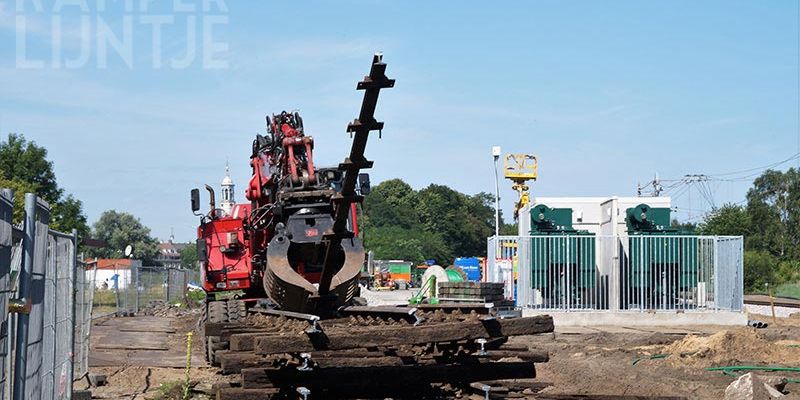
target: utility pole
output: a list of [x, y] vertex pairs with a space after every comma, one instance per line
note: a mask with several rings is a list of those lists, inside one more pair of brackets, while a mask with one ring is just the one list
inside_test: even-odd
[[501, 146], [493, 146], [492, 151], [493, 158], [494, 162], [495, 182], [495, 236], [498, 237], [499, 235], [499, 201], [500, 197], [499, 192], [499, 181], [498, 168], [497, 164], [501, 154]]

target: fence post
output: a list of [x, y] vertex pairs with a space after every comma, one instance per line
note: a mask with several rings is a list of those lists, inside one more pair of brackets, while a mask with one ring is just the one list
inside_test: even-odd
[[77, 293], [77, 288], [76, 284], [78, 263], [77, 258], [78, 233], [76, 229], [72, 229], [72, 254], [70, 258], [71, 263], [70, 274], [70, 279], [68, 282], [68, 290], [70, 294], [71, 302], [70, 312], [71, 314], [70, 320], [71, 322], [68, 329], [69, 353], [70, 362], [67, 363], [66, 382], [66, 399], [72, 399], [73, 391], [73, 387], [72, 382], [74, 378], [75, 346], [75, 328], [77, 321], [76, 307]]
[[131, 273], [133, 275], [131, 279], [134, 286], [135, 294], [134, 303], [134, 312], [138, 315], [140, 308], [140, 269], [138, 264], [132, 262], [131, 265], [132, 270]]
[[4, 352], [2, 370], [2, 387], [0, 387], [0, 398], [5, 399], [11, 394], [11, 358], [13, 354], [13, 331], [12, 331], [14, 315], [8, 312], [7, 303], [11, 294], [11, 268], [13, 248], [13, 235], [14, 229], [12, 224], [13, 216], [13, 192], [9, 189], [2, 189], [2, 193], [0, 193], [0, 283], [2, 283], [2, 303], [0, 303], [0, 315], [6, 323], [6, 328], [2, 351]]
[[[23, 245], [23, 262], [19, 274], [18, 298], [27, 303], [30, 299], [31, 273], [33, 267], [35, 231], [36, 198], [34, 194], [26, 192], [24, 209], [25, 213]], [[24, 400], [25, 396], [25, 391], [27, 359], [28, 325], [29, 327], [29, 314], [21, 312], [18, 316], [14, 370], [14, 379], [13, 400]]]
[[169, 304], [169, 295], [171, 282], [170, 275], [170, 271], [167, 267], [167, 269], [165, 269], [165, 278], [166, 276], [165, 283], [166, 284], [165, 291], [165, 304]]
[[719, 240], [719, 236], [714, 236], [713, 239], [714, 246], [713, 247], [713, 267], [714, 291], [713, 295], [714, 303], [714, 310], [719, 312], [719, 292], [720, 284], [719, 265], [718, 260]]

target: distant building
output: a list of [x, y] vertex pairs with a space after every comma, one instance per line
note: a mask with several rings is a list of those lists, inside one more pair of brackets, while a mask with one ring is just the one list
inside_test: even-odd
[[180, 252], [185, 248], [191, 244], [187, 243], [174, 243], [174, 236], [170, 236], [170, 240], [158, 243], [158, 255], [155, 260], [163, 266], [171, 268], [181, 268], [181, 257]]
[[[131, 271], [132, 267], [141, 267], [141, 261], [128, 259], [91, 259], [85, 261], [87, 278], [91, 280], [93, 275], [96, 288], [112, 290], [117, 289], [122, 290], [126, 289], [131, 279]], [[96, 269], [96, 273], [91, 271]]]

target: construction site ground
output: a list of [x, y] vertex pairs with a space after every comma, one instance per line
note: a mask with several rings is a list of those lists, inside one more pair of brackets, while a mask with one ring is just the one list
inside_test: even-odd
[[[602, 326], [596, 327], [556, 327], [554, 334], [512, 338], [511, 342], [550, 352], [550, 362], [537, 365], [537, 390], [544, 394], [656, 396], [681, 396], [693, 399], [723, 399], [725, 389], [735, 378], [716, 371], [706, 371], [706, 367], [740, 365], [800, 367], [800, 313], [774, 322], [771, 316], [751, 315], [751, 319], [767, 322], [771, 325], [764, 329], [725, 326], [651, 327]], [[97, 319], [92, 331], [90, 371], [107, 375], [108, 385], [92, 389], [93, 398], [112, 399], [178, 399], [180, 385], [185, 379], [187, 333], [192, 331], [192, 359], [189, 377], [193, 387], [192, 399], [213, 398], [211, 388], [213, 384], [227, 384], [236, 378], [218, 374], [216, 368], [209, 367], [203, 360], [202, 338], [198, 326], [201, 312], [160, 305], [138, 316]], [[409, 292], [371, 292], [366, 295], [371, 304], [392, 304], [403, 299]], [[800, 383], [789, 383], [786, 387], [790, 398], [800, 398]], [[76, 388], [88, 388], [88, 379], [76, 383]]]

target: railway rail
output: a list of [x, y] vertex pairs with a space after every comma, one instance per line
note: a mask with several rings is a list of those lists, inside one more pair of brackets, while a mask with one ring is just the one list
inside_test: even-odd
[[744, 295], [744, 303], [747, 304], [769, 306], [772, 304], [777, 307], [781, 307], [796, 308], [800, 309], [800, 300], [791, 298], [774, 297], [772, 301], [770, 301], [770, 297], [765, 295]]

